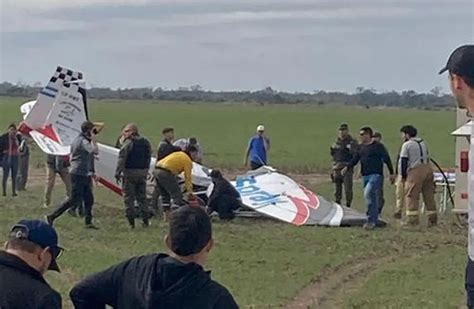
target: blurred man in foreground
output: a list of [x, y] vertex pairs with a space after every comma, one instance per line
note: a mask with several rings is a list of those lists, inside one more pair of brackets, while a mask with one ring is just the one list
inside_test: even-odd
[[[449, 75], [449, 81], [452, 92], [457, 101], [458, 107], [466, 110], [470, 117], [474, 117], [474, 45], [465, 45], [458, 48], [452, 52], [445, 67], [438, 73], [441, 74], [448, 71]], [[474, 308], [474, 126], [472, 126], [469, 157], [470, 156], [469, 164], [470, 168], [469, 174], [468, 191], [469, 204], [468, 209], [469, 214], [468, 243], [468, 262], [466, 268], [465, 286], [467, 293], [467, 304], [470, 309]]]
[[12, 227], [5, 246], [5, 251], [0, 251], [0, 308], [23, 308], [56, 309], [62, 307], [61, 296], [47, 284], [43, 276], [48, 270], [60, 271], [56, 261], [60, 256], [62, 249], [58, 244], [58, 236], [53, 227], [42, 221], [38, 220], [21, 220]]
[[238, 307], [232, 296], [226, 288], [211, 279], [210, 274], [203, 268], [213, 247], [212, 230], [211, 222], [205, 211], [198, 207], [185, 206], [171, 213], [169, 223], [169, 231], [165, 238], [166, 245], [170, 251], [170, 255], [161, 253], [135, 257], [115, 266], [86, 278], [75, 286], [70, 293], [71, 299], [76, 309], [103, 308], [108, 305], [117, 309], [126, 308], [168, 308], [233, 309]]

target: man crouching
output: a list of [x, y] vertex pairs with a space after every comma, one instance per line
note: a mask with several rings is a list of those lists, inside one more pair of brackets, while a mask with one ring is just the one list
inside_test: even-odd
[[71, 299], [76, 309], [101, 308], [109, 305], [117, 309], [126, 308], [219, 308], [233, 309], [238, 307], [232, 296], [226, 288], [211, 279], [210, 274], [203, 269], [213, 245], [211, 222], [205, 211], [198, 207], [183, 206], [171, 213], [169, 219], [169, 232], [165, 239], [166, 244], [170, 251], [170, 255], [164, 254], [157, 254], [135, 257], [85, 279], [75, 286], [70, 293]]

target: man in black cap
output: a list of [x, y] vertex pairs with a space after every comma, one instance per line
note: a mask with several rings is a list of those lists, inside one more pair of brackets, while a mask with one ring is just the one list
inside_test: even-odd
[[347, 124], [341, 124], [339, 128], [339, 135], [334, 144], [330, 147], [330, 151], [333, 161], [331, 178], [335, 184], [336, 189], [335, 192], [335, 202], [341, 205], [343, 186], [344, 187], [346, 198], [346, 206], [350, 208], [353, 198], [353, 169], [348, 169], [344, 176], [341, 172], [353, 158], [357, 146], [357, 142], [349, 133], [349, 128]]
[[173, 145], [174, 135], [174, 129], [170, 127], [169, 127], [162, 129], [163, 138], [160, 142], [158, 146], [157, 155], [157, 161], [158, 161], [164, 158], [170, 154], [174, 152], [180, 151], [182, 150], [180, 147]]
[[210, 219], [204, 210], [198, 207], [183, 206], [171, 213], [169, 220], [169, 231], [165, 238], [166, 245], [170, 251], [170, 255], [162, 253], [151, 254], [132, 258], [86, 278], [75, 286], [70, 293], [71, 299], [76, 309], [103, 308], [107, 305], [117, 309], [126, 308], [167, 308], [234, 309], [238, 307], [232, 296], [226, 288], [211, 278], [210, 272], [203, 270], [213, 246], [212, 227]]
[[81, 134], [72, 142], [71, 149], [70, 171], [72, 192], [70, 197], [57, 207], [51, 214], [46, 216], [47, 222], [52, 225], [54, 221], [66, 211], [76, 205], [81, 205], [84, 201], [84, 215], [86, 228], [97, 229], [92, 223], [92, 208], [94, 203], [94, 199], [92, 187], [92, 176], [94, 173], [94, 156], [98, 154], [98, 148], [96, 140], [96, 128], [92, 122], [86, 121], [81, 126]]
[[[457, 101], [459, 108], [466, 109], [469, 116], [474, 117], [474, 45], [464, 45], [453, 51], [448, 60], [447, 64], [439, 73], [449, 72], [449, 80], [451, 90]], [[474, 126], [472, 126], [470, 149], [470, 161], [469, 190], [469, 203], [468, 210], [469, 214], [468, 243], [468, 261], [466, 269], [465, 286], [467, 293], [467, 302], [468, 308], [474, 308], [474, 167], [474, 139]]]
[[0, 251], [0, 308], [33, 308], [50, 309], [61, 308], [62, 304], [60, 294], [50, 287], [42, 276], [49, 270], [60, 271], [56, 261], [59, 257], [63, 250], [58, 244], [58, 236], [53, 227], [42, 221], [38, 220], [21, 220], [11, 228], [8, 240], [5, 245], [5, 251]]

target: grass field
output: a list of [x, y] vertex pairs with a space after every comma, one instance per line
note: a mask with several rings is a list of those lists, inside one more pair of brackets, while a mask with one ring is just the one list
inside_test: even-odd
[[[209, 262], [214, 277], [228, 287], [235, 296], [242, 308], [306, 307], [317, 308], [459, 308], [464, 301], [463, 274], [466, 257], [466, 232], [453, 224], [453, 218], [448, 214], [442, 217], [440, 227], [428, 230], [426, 226], [412, 230], [403, 229], [390, 219], [394, 202], [393, 188], [387, 185], [385, 217], [391, 223], [386, 229], [367, 232], [359, 228], [296, 227], [271, 221], [253, 220], [238, 220], [228, 223], [214, 221], [216, 245]], [[333, 140], [339, 123], [346, 120], [354, 129], [364, 124], [371, 124], [382, 132], [392, 153], [398, 148], [398, 129], [402, 123], [412, 123], [419, 127], [428, 141], [434, 155], [445, 166], [452, 166], [453, 142], [448, 133], [454, 126], [454, 115], [446, 112], [428, 112], [401, 110], [367, 110], [340, 107], [330, 108], [275, 106], [258, 107], [254, 106], [198, 104], [194, 105], [166, 103], [158, 104], [131, 102], [114, 103], [106, 102], [91, 102], [91, 119], [106, 122], [107, 128], [102, 138], [106, 142], [113, 142], [123, 122], [135, 121], [143, 130], [144, 134], [157, 143], [161, 126], [173, 125], [179, 136], [194, 134], [202, 141], [209, 165], [239, 169], [247, 140], [257, 123], [264, 122], [273, 141], [272, 164], [289, 171], [324, 171], [329, 164], [328, 147]], [[70, 307], [67, 294], [72, 285], [83, 276], [134, 255], [164, 250], [162, 242], [167, 226], [155, 221], [150, 229], [129, 231], [124, 218], [121, 199], [102, 188], [97, 188], [95, 212], [100, 231], [84, 230], [80, 220], [66, 215], [57, 221], [57, 227], [66, 251], [60, 262], [63, 269], [62, 274], [48, 274], [48, 281], [63, 294], [66, 307]], [[42, 185], [36, 176], [27, 191], [15, 199], [0, 199], [0, 229], [5, 233], [13, 222], [22, 217], [40, 218], [47, 210], [41, 208]], [[19, 118], [18, 105], [25, 100], [0, 98], [0, 127], [6, 127], [7, 123]], [[332, 198], [332, 184], [306, 176], [302, 178], [305, 185], [328, 198]], [[360, 182], [355, 185], [355, 208], [364, 211]], [[63, 188], [59, 186], [54, 193], [56, 202], [62, 198]], [[42, 155], [35, 153], [36, 162], [41, 162]], [[34, 169], [33, 173], [37, 175], [43, 171]]]
[[[443, 166], [452, 167], [454, 160], [454, 140], [449, 134], [455, 127], [455, 113], [451, 112], [386, 109], [375, 109], [369, 110], [351, 107], [322, 107], [281, 105], [277, 106], [260, 106], [236, 104], [211, 104], [199, 103], [191, 104], [166, 102], [158, 104], [140, 101], [120, 101], [92, 101], [89, 105], [91, 120], [105, 122], [107, 127], [100, 138], [105, 143], [114, 144], [122, 126], [132, 121], [138, 125], [144, 135], [157, 145], [161, 137], [161, 128], [172, 125], [176, 130], [176, 137], [196, 136], [204, 148], [206, 165], [231, 168], [242, 167], [243, 155], [249, 139], [258, 124], [264, 123], [273, 143], [270, 155], [270, 164], [284, 170], [299, 171], [324, 171], [330, 167], [329, 147], [333, 142], [337, 134], [339, 123], [346, 122], [351, 126], [354, 137], [358, 135], [358, 127], [369, 125], [382, 132], [386, 144], [393, 155], [398, 151], [400, 144], [399, 128], [405, 124], [413, 124], [418, 128], [422, 137], [427, 141], [433, 155]], [[0, 97], [0, 128], [6, 127], [8, 123], [20, 119], [19, 107], [26, 99]]]

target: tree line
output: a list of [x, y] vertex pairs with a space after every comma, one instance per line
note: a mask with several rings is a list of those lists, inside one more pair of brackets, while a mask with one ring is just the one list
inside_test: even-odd
[[[93, 87], [87, 90], [88, 97], [93, 99], [140, 100], [155, 100], [189, 102], [242, 102], [262, 104], [282, 104], [353, 105], [364, 106], [368, 108], [377, 106], [400, 107], [430, 109], [454, 108], [453, 99], [450, 95], [442, 94], [440, 87], [435, 87], [428, 93], [418, 93], [412, 90], [398, 92], [394, 91], [384, 92], [358, 87], [355, 93], [351, 94], [342, 92], [328, 92], [321, 90], [316, 90], [310, 93], [297, 92], [293, 93], [278, 91], [269, 87], [256, 91], [208, 91], [197, 85], [189, 87], [181, 87], [177, 89], [149, 88], [131, 88], [117, 89]], [[4, 82], [0, 86], [0, 96], [25, 97], [35, 97], [42, 87], [38, 82], [34, 86]]]

